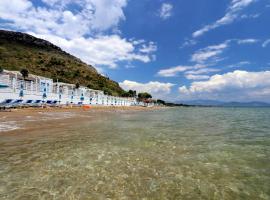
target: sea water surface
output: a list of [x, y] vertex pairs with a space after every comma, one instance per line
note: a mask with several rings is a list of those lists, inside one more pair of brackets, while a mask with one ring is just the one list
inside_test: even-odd
[[133, 112], [129, 111], [85, 114], [88, 120], [71, 120], [67, 123], [59, 120], [59, 125], [47, 127], [46, 122], [30, 121], [26, 123], [40, 123], [40, 128], [26, 129], [18, 129], [18, 133], [7, 133], [0, 135], [0, 199], [17, 199], [21, 200], [40, 199], [141, 199], [233, 199], [270, 199], [270, 108], [172, 108], [167, 109]]

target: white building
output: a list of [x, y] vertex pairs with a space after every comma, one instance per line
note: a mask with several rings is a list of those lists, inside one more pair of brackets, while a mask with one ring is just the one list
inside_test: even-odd
[[88, 104], [95, 105], [118, 106], [130, 106], [136, 104], [136, 98], [129, 98], [117, 97], [105, 95], [103, 91], [95, 90], [84, 87], [80, 87], [78, 88], [73, 84], [64, 83], [60, 82], [55, 82], [51, 79], [43, 77], [30, 74], [24, 79], [21, 74], [17, 71], [10, 71], [4, 70], [0, 75], [0, 102], [3, 102], [8, 99], [16, 100], [20, 99], [26, 102], [35, 101], [39, 100], [45, 103], [49, 103], [53, 102], [59, 104]]

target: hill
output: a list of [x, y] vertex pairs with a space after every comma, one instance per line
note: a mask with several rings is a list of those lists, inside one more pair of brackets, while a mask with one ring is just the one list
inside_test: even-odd
[[24, 33], [0, 30], [0, 66], [7, 70], [20, 70], [24, 68], [28, 69], [30, 73], [51, 78], [55, 81], [70, 83], [74, 84], [78, 83], [93, 89], [102, 90], [106, 93], [112, 95], [122, 95], [124, 91], [117, 82], [110, 80], [110, 79], [99, 74], [94, 67], [83, 62], [79, 59], [67, 53], [60, 48], [49, 42]]

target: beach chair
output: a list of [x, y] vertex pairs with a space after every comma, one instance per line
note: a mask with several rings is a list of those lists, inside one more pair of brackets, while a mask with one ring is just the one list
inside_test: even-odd
[[31, 107], [41, 107], [42, 105], [42, 100], [35, 100], [32, 104], [31, 102]]
[[49, 106], [52, 102], [52, 100], [48, 100], [47, 99], [46, 104], [49, 104]]
[[6, 110], [8, 105], [9, 105], [15, 100], [11, 99], [7, 99], [3, 101], [0, 103], [0, 110]]
[[25, 107], [30, 107], [33, 101], [34, 100], [25, 100], [27, 101], [23, 103], [22, 106]]
[[13, 102], [7, 105], [6, 108], [16, 108], [22, 106], [23, 99], [22, 101], [22, 99], [18, 99]]
[[0, 103], [0, 106], [4, 106], [11, 103], [13, 100], [14, 99], [7, 99], [3, 101]]
[[47, 102], [47, 103], [49, 106], [54, 107], [59, 106], [57, 105], [58, 101], [56, 100], [50, 100], [48, 101]]

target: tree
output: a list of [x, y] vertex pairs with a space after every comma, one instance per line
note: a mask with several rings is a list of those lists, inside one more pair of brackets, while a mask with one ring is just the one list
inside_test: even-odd
[[157, 102], [158, 104], [165, 105], [166, 103], [166, 102], [160, 99], [158, 99]]
[[152, 98], [152, 95], [146, 92], [142, 93], [139, 93], [138, 96], [139, 99], [148, 99]]
[[77, 90], [80, 86], [80, 84], [78, 83], [77, 84], [76, 82], [75, 87]]
[[23, 77], [24, 80], [27, 76], [28, 78], [29, 72], [27, 69], [21, 69], [21, 71], [20, 72]]
[[128, 92], [124, 92], [122, 95], [122, 97], [136, 97], [136, 90], [129, 90]]
[[136, 92], [137, 94], [136, 90], [129, 90], [128, 92], [130, 95], [130, 97], [136, 97]]

